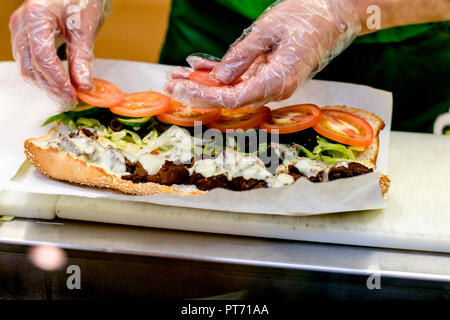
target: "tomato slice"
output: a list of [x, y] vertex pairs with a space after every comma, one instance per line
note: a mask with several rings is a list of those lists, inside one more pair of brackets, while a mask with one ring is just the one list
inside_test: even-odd
[[165, 112], [169, 107], [171, 102], [171, 98], [160, 93], [148, 91], [149, 92], [140, 92], [129, 94], [125, 94], [123, 101], [118, 104], [114, 106], [110, 107], [111, 112], [120, 115], [130, 117], [146, 117], [156, 115]]
[[272, 110], [270, 119], [261, 124], [260, 128], [269, 132], [273, 133], [286, 134], [300, 131], [316, 125], [320, 118], [321, 112], [320, 108], [318, 106], [311, 104], [303, 104], [299, 105], [294, 105]]
[[177, 125], [188, 127], [192, 127], [196, 125], [196, 122], [201, 122], [202, 126], [206, 124], [217, 119], [220, 115], [220, 108], [203, 108], [187, 106], [179, 102], [172, 100], [171, 104], [166, 112], [155, 116], [161, 121]]
[[247, 107], [244, 107], [233, 110], [225, 109], [221, 109], [221, 113], [220, 118], [215, 121], [208, 124], [207, 125], [208, 128], [212, 128], [220, 130], [222, 132], [226, 132], [227, 129], [239, 129], [246, 130], [250, 129], [257, 128], [264, 122], [270, 118], [271, 110], [267, 107], [263, 106], [255, 109]]
[[337, 110], [321, 110], [321, 117], [318, 123], [312, 128], [320, 134], [328, 138], [341, 143], [353, 146], [362, 147], [366, 147], [370, 145], [373, 139], [373, 129], [367, 121], [356, 115], [348, 112]]
[[106, 108], [120, 103], [123, 99], [124, 95], [120, 88], [109, 82], [101, 79], [94, 79], [94, 91], [77, 91], [77, 97], [82, 101], [93, 106], [101, 107]]
[[[214, 86], [219, 87], [227, 85], [219, 81], [210, 79], [209, 74], [210, 76], [210, 71], [202, 70], [196, 70], [198, 71], [191, 72], [188, 76], [189, 79], [200, 84], [207, 86]], [[236, 80], [236, 81], [229, 85], [232, 86], [238, 83], [244, 81], [240, 78]]]

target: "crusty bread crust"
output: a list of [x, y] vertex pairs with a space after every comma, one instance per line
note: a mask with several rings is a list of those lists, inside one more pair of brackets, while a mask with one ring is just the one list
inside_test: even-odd
[[25, 141], [24, 147], [26, 156], [33, 166], [45, 175], [54, 179], [72, 182], [93, 187], [108, 188], [118, 190], [125, 193], [137, 195], [150, 195], [160, 193], [195, 195], [204, 193], [201, 191], [189, 191], [179, 190], [172, 187], [150, 182], [136, 184], [130, 181], [124, 180], [117, 176], [108, 173], [102, 168], [90, 165], [81, 159], [77, 159], [70, 154], [51, 147], [43, 149], [32, 142], [38, 139], [30, 139]]
[[353, 108], [343, 105], [338, 105], [334, 106], [326, 106], [321, 109], [330, 110], [330, 109], [337, 110], [346, 111], [354, 114], [362, 118], [368, 122], [373, 128], [374, 138], [371, 145], [366, 148], [363, 152], [358, 152], [356, 156], [358, 161], [367, 162], [371, 164], [374, 170], [376, 167], [376, 162], [378, 154], [379, 148], [379, 133], [385, 126], [384, 121], [376, 115], [367, 111], [359, 109]]
[[379, 181], [381, 190], [383, 196], [385, 196], [389, 189], [391, 180], [390, 182], [390, 180], [389, 177], [383, 174], [382, 174]]

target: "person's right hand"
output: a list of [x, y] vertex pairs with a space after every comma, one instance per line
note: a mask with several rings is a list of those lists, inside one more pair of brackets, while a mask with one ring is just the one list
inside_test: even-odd
[[[187, 58], [192, 68], [210, 71], [210, 79], [227, 85], [221, 86], [206, 86], [191, 80], [178, 70], [171, 75], [171, 79], [164, 85], [164, 91], [175, 100], [198, 107], [216, 107], [234, 109], [245, 106], [257, 107], [273, 101], [281, 101], [291, 96], [297, 88], [311, 78], [352, 42], [361, 31], [361, 19], [353, 0], [279, 0], [266, 10], [243, 34], [230, 48], [219, 63], [191, 61], [192, 57]], [[243, 81], [235, 83], [240, 77]]]
[[[23, 77], [65, 103], [72, 105], [77, 102], [76, 90], [93, 90], [93, 82], [92, 67], [94, 58], [93, 53], [93, 45], [97, 31], [103, 20], [109, 13], [109, 0], [28, 0], [13, 13], [10, 19], [11, 38], [14, 57], [21, 67], [21, 72]], [[57, 55], [57, 47], [66, 42], [70, 78]]]

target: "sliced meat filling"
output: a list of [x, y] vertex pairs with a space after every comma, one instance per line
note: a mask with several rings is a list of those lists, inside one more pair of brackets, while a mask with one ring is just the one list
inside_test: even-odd
[[86, 136], [95, 140], [99, 138], [98, 137], [96, 134], [85, 128], [82, 128], [81, 130], [85, 136]]
[[[177, 164], [171, 161], [166, 161], [159, 171], [153, 175], [149, 175], [140, 162], [133, 163], [127, 159], [125, 159], [126, 168], [129, 175], [122, 176], [122, 179], [131, 181], [135, 183], [155, 182], [164, 185], [182, 184], [195, 185], [199, 190], [206, 191], [218, 188], [222, 188], [237, 191], [243, 191], [267, 187], [267, 182], [263, 180], [253, 179], [245, 179], [242, 177], [235, 177], [230, 181], [225, 174], [222, 174], [206, 178], [200, 174], [196, 173], [189, 176], [189, 172], [184, 164]], [[330, 181], [338, 179], [356, 176], [372, 172], [374, 169], [370, 169], [359, 163], [352, 162], [345, 166], [339, 166], [330, 168], [328, 172], [328, 180]], [[288, 167], [289, 173], [296, 181], [301, 177], [305, 177], [295, 166], [291, 165]], [[321, 182], [324, 178], [324, 172], [320, 171], [316, 176], [312, 176], [307, 179], [313, 182]]]
[[[373, 169], [368, 168], [360, 163], [355, 162], [351, 162], [344, 166], [339, 166], [331, 167], [328, 172], [328, 180], [330, 181], [338, 179], [356, 176], [368, 173], [373, 172]], [[305, 176], [294, 166], [290, 164], [288, 168], [289, 170], [289, 174], [296, 180], [303, 176]], [[312, 176], [307, 179], [313, 182], [319, 182], [323, 181], [324, 174], [323, 170], [316, 175], [317, 176]]]
[[206, 178], [202, 175], [197, 173], [194, 173], [194, 174], [190, 176], [188, 180], [187, 179], [186, 184], [195, 185], [199, 190], [206, 191], [216, 188], [227, 188], [228, 186], [228, 179], [226, 175], [222, 174]]
[[158, 183], [164, 185], [183, 184], [189, 176], [189, 172], [187, 168], [182, 164], [177, 164], [171, 161], [166, 160], [162, 167], [156, 174], [146, 176], [147, 182], [153, 182]]
[[348, 162], [348, 167], [342, 166], [334, 167], [329, 170], [328, 177], [329, 181], [334, 180], [342, 178], [351, 177], [373, 172], [373, 169], [370, 169], [359, 163], [355, 162], [350, 162], [349, 164]]
[[206, 191], [218, 188], [223, 188], [238, 191], [242, 191], [259, 188], [268, 186], [266, 182], [262, 180], [252, 179], [245, 179], [242, 177], [234, 177], [231, 181], [223, 174], [205, 178], [201, 174], [195, 173], [190, 176], [186, 166], [182, 164], [177, 164], [171, 161], [166, 161], [159, 171], [153, 175], [149, 175], [140, 162], [133, 163], [127, 159], [125, 159], [126, 168], [129, 175], [122, 176], [122, 179], [131, 181], [135, 183], [155, 182], [163, 185], [186, 184], [195, 185], [199, 190]]
[[229, 189], [236, 191], [242, 191], [267, 187], [267, 185], [266, 181], [262, 180], [258, 180], [253, 178], [249, 179], [245, 179], [242, 177], [236, 177], [234, 178], [233, 178], [229, 185]]
[[222, 174], [206, 178], [200, 174], [195, 173], [189, 177], [185, 184], [192, 184], [196, 186], [199, 190], [206, 191], [211, 190], [217, 188], [222, 188], [229, 189], [235, 191], [243, 191], [265, 187], [268, 185], [264, 180], [250, 179], [245, 179], [242, 177], [235, 177], [230, 181], [225, 174]]
[[303, 174], [293, 165], [289, 165], [288, 167], [289, 173], [294, 179], [294, 181], [298, 180], [300, 177], [304, 177], [308, 179], [309, 181], [314, 182], [322, 182], [323, 180], [323, 171], [320, 171], [317, 175], [309, 177], [307, 177]]
[[288, 167], [289, 173], [294, 179], [294, 181], [298, 180], [299, 178], [303, 176], [303, 174], [293, 165], [289, 165]]
[[133, 183], [137, 183], [154, 182], [159, 184], [166, 185], [181, 184], [185, 182], [189, 175], [189, 172], [183, 164], [177, 164], [171, 161], [166, 161], [161, 168], [157, 173], [153, 175], [149, 175], [142, 165], [139, 161], [133, 163], [127, 159], [125, 161], [127, 172], [132, 173], [129, 175], [122, 176], [122, 179], [132, 181]]

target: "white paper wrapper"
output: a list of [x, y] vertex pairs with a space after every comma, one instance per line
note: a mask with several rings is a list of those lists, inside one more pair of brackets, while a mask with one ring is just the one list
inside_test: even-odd
[[[0, 63], [0, 100], [2, 104], [0, 111], [0, 138], [2, 142], [0, 146], [0, 189], [49, 194], [58, 194], [80, 196], [95, 198], [107, 198], [145, 202], [176, 206], [250, 213], [296, 215], [307, 215], [360, 210], [384, 208], [386, 203], [382, 196], [379, 184], [380, 173], [387, 173], [389, 141], [392, 107], [392, 93], [365, 86], [343, 83], [313, 80], [309, 82], [286, 101], [270, 104], [271, 107], [284, 106], [297, 103], [313, 103], [320, 106], [329, 105], [346, 105], [363, 109], [375, 113], [385, 121], [386, 126], [380, 135], [380, 148], [377, 164], [377, 172], [355, 177], [323, 183], [313, 183], [301, 178], [293, 185], [280, 188], [254, 190], [243, 192], [237, 192], [221, 189], [216, 189], [199, 196], [184, 196], [163, 194], [150, 196], [131, 196], [108, 190], [91, 188], [49, 179], [25, 164], [18, 170], [25, 158], [23, 154], [23, 143], [27, 138], [43, 136], [50, 128], [39, 127], [47, 117], [57, 112], [58, 106], [39, 90], [28, 85], [21, 79], [16, 64], [9, 62]], [[161, 65], [111, 60], [96, 60], [95, 76], [112, 82], [121, 87], [124, 92], [144, 91], [149, 89], [162, 92], [162, 86], [166, 79], [166, 73], [171, 67]]]

